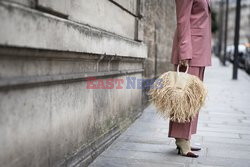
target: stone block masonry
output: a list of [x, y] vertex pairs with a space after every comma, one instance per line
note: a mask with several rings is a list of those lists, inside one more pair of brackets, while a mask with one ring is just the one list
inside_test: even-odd
[[43, 166], [86, 166], [118, 137], [123, 130], [140, 115], [142, 108], [142, 89], [127, 89], [94, 90], [87, 89], [87, 77], [120, 79], [124, 80], [128, 77], [143, 78], [143, 62], [147, 56], [147, 48], [145, 44], [137, 41], [135, 22], [138, 18], [135, 12], [137, 4], [136, 0], [132, 0], [128, 3], [113, 2], [107, 0], [89, 1], [85, 0], [75, 1], [25, 0], [21, 1], [11, 0], [0, 0], [0, 18], [1, 22], [0, 37], [0, 146], [0, 166], [10, 167]]
[[[0, 0], [0, 18], [1, 22], [0, 39], [0, 166], [11, 167], [42, 166], [87, 166], [121, 134], [135, 119], [139, 117], [146, 104], [142, 101], [146, 90], [140, 89], [87, 89], [87, 79], [91, 77], [98, 79], [126, 80], [127, 78], [150, 79], [171, 68], [168, 64], [172, 29], [175, 19], [171, 19], [175, 10], [173, 1], [161, 1], [129, 0], [125, 1], [121, 0]], [[152, 28], [156, 31], [152, 36]]]

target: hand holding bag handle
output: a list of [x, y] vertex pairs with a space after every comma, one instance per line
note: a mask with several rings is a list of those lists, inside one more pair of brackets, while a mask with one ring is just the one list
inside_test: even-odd
[[[181, 64], [178, 64], [177, 69], [177, 74], [179, 77], [179, 73], [180, 71], [179, 72], [180, 65]], [[189, 68], [189, 64], [186, 64], [186, 71], [184, 73], [186, 74], [187, 73]]]
[[190, 65], [186, 64], [186, 71], [181, 74], [179, 70], [179, 69], [181, 65], [179, 64], [178, 63], [177, 69], [176, 82], [175, 84], [176, 88], [183, 89], [185, 88], [187, 80], [187, 75], [186, 77], [189, 67], [189, 66]]

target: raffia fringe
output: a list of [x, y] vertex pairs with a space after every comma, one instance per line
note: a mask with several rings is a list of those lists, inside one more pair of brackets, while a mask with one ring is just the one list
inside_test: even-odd
[[180, 81], [185, 84], [181, 89], [176, 87], [176, 82], [177, 84], [178, 77], [176, 72], [170, 71], [172, 72], [166, 72], [157, 79], [162, 79], [161, 83], [163, 87], [159, 89], [155, 88], [157, 83], [155, 82], [153, 88], [149, 90], [150, 99], [156, 107], [158, 113], [166, 119], [169, 119], [175, 122], [181, 122], [179, 123], [190, 122], [194, 118], [204, 104], [207, 93], [206, 89], [202, 81], [198, 77], [188, 74], [184, 74], [189, 76]]

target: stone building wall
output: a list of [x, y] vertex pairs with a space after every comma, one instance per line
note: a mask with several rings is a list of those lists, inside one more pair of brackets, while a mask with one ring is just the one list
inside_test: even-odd
[[[140, 13], [137, 0], [120, 1], [116, 0], [52, 0], [0, 0], [0, 18], [1, 22], [0, 37], [0, 147], [0, 166], [24, 166], [67, 166], [86, 165], [90, 162], [103, 150], [140, 114], [142, 107], [141, 97], [142, 89], [126, 89], [126, 77], [133, 77], [142, 78], [143, 70], [143, 62], [147, 56], [147, 46], [141, 42], [138, 25]], [[89, 77], [94, 77], [105, 83], [106, 79], [114, 80], [114, 88], [108, 89], [87, 89]], [[116, 89], [119, 80], [123, 80], [122, 89]]]
[[144, 7], [145, 7], [144, 11], [145, 15], [143, 20], [144, 26], [144, 40], [148, 47], [148, 58], [146, 58], [144, 75], [148, 78], [154, 78], [167, 71], [172, 70], [173, 66], [170, 63], [172, 44], [174, 34], [176, 26], [175, 4], [174, 0], [152, 0], [148, 1], [145, 1]]
[[[54, 0], [0, 0], [0, 18], [1, 22], [0, 39], [0, 166], [10, 167], [43, 166], [86, 166], [126, 129], [140, 114], [144, 106], [142, 98], [144, 90], [139, 88], [141, 78], [154, 78], [172, 67], [169, 63], [173, 32], [175, 24], [174, 1], [154, 0]], [[138, 79], [138, 83], [131, 81], [131, 77]], [[114, 84], [106, 85], [108, 81]], [[100, 82], [93, 81], [94, 78]]]
[[[166, 71], [173, 70], [173, 66], [170, 62], [171, 58], [172, 43], [176, 25], [175, 4], [175, 0], [145, 0], [143, 5], [144, 7], [143, 11], [144, 15], [142, 20], [144, 32], [144, 36], [143, 41], [147, 44], [148, 48], [148, 57], [144, 63], [144, 77], [148, 79], [154, 79]], [[149, 89], [146, 89], [143, 93], [143, 104], [148, 104], [148, 97], [147, 93]]]

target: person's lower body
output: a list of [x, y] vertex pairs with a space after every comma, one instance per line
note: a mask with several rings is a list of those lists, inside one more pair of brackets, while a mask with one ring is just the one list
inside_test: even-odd
[[[185, 123], [181, 123], [170, 121], [169, 124], [169, 131], [168, 136], [176, 139], [176, 145], [179, 153], [182, 155], [190, 157], [198, 157], [198, 155], [192, 153], [191, 151], [197, 151], [201, 149], [199, 148], [195, 148], [190, 146], [191, 135], [194, 134], [196, 134], [197, 131], [197, 127], [199, 114], [198, 112], [196, 116], [192, 121]], [[204, 76], [205, 67], [194, 67], [190, 66], [188, 72], [190, 74], [199, 77], [202, 81]], [[185, 71], [186, 69], [185, 67], [181, 67], [180, 70], [181, 71]], [[176, 71], [176, 66], [175, 69]]]

